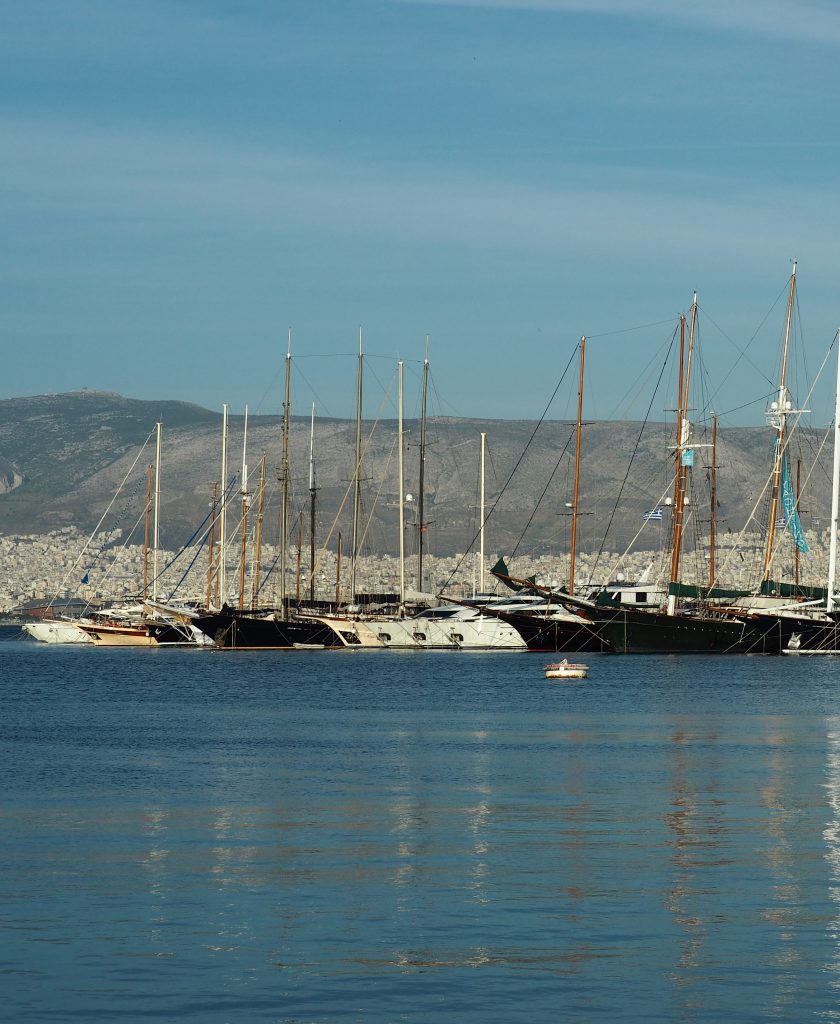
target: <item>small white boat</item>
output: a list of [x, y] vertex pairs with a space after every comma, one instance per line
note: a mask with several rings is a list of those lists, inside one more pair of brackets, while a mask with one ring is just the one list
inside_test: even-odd
[[566, 658], [560, 662], [547, 664], [545, 667], [545, 677], [549, 679], [566, 678], [586, 678], [588, 671], [588, 665], [580, 663], [570, 663]]

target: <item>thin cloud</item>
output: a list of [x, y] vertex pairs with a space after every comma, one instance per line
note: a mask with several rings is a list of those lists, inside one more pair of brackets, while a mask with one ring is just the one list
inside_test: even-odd
[[391, 0], [397, 4], [471, 8], [490, 10], [571, 14], [652, 20], [749, 35], [802, 40], [832, 44], [840, 40], [840, 11], [822, 5], [791, 0], [708, 0], [701, 4], [687, 4], [670, 0]]

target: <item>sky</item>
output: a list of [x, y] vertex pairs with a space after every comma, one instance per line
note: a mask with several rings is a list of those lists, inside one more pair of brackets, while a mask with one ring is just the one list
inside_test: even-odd
[[[94, 388], [143, 399], [180, 399], [216, 409], [280, 412], [284, 355], [292, 331], [293, 412], [351, 417], [355, 407], [355, 354], [363, 334], [366, 415], [394, 415], [396, 360], [406, 360], [406, 410], [416, 411], [421, 362], [428, 352], [435, 414], [493, 419], [573, 416], [575, 346], [587, 335], [585, 416], [600, 419], [644, 416], [661, 357], [697, 289], [703, 366], [722, 423], [759, 425], [775, 377], [792, 259], [798, 260], [797, 346], [808, 373], [820, 365], [840, 321], [840, 194], [837, 189], [840, 8], [831, 0], [712, 0], [690, 5], [672, 0], [157, 0], [0, 0], [0, 161], [2, 398]], [[811, 398], [817, 421], [832, 415], [834, 372]], [[653, 414], [669, 405], [657, 394]]]

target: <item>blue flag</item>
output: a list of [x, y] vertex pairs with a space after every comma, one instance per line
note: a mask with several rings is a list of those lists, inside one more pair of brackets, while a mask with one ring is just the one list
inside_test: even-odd
[[800, 552], [807, 553], [809, 548], [796, 506], [796, 498], [790, 478], [788, 469], [787, 458], [783, 456], [781, 479], [782, 505], [787, 523], [787, 527], [797, 548]]
[[89, 577], [88, 573], [85, 573], [81, 580], [82, 585], [83, 584], [88, 584], [89, 582]]

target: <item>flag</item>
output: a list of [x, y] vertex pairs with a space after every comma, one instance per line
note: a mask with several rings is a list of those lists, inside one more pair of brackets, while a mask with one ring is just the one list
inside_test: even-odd
[[89, 577], [88, 573], [84, 573], [86, 574], [82, 577], [81, 583], [84, 584], [88, 584], [89, 582]]
[[787, 527], [797, 548], [800, 552], [807, 553], [809, 548], [796, 506], [796, 498], [789, 474], [786, 456], [782, 462], [782, 477], [781, 481], [782, 497], [782, 504], [787, 522]]
[[651, 521], [661, 521], [663, 518], [663, 511], [662, 507], [657, 507], [643, 514], [642, 518], [644, 522]]

